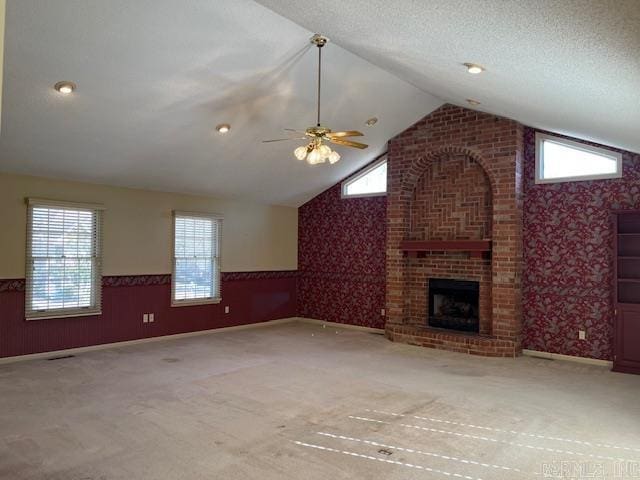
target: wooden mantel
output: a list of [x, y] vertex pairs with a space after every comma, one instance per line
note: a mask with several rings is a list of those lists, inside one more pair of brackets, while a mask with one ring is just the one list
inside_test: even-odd
[[413, 257], [423, 256], [428, 252], [468, 252], [471, 257], [481, 258], [488, 255], [491, 251], [491, 240], [403, 240], [400, 245], [400, 249], [407, 255]]

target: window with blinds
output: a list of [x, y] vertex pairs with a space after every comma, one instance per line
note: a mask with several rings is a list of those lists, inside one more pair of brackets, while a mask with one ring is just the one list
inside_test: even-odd
[[182, 305], [208, 303], [216, 303], [220, 301], [220, 241], [222, 221], [222, 217], [217, 215], [179, 212], [174, 212], [174, 250], [172, 284], [172, 302], [173, 306]]
[[25, 314], [27, 319], [36, 319], [83, 315], [95, 315], [101, 313], [102, 206], [76, 204], [33, 199], [28, 200], [28, 223]]

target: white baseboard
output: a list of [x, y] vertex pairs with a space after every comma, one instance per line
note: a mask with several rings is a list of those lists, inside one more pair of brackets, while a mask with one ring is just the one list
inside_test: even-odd
[[568, 361], [599, 366], [611, 368], [613, 366], [613, 362], [605, 360], [596, 359], [584, 357], [566, 355], [532, 350], [523, 349], [522, 354], [528, 356], [540, 358], [559, 360]]
[[341, 328], [345, 329], [356, 330], [371, 333], [384, 333], [385, 330], [383, 329], [347, 324], [340, 323], [336, 322], [329, 322], [321, 320], [303, 317], [296, 317], [296, 320], [300, 322], [305, 323], [315, 324], [328, 326], [332, 328]]
[[126, 341], [109, 343], [52, 351], [8, 357], [0, 358], [0, 365], [17, 362], [31, 360], [44, 359], [77, 354], [99, 350], [129, 346], [153, 342], [165, 341], [183, 338], [248, 329], [264, 327], [293, 322], [297, 321], [298, 317], [291, 317], [289, 318], [277, 319], [264, 322], [233, 326], [168, 335], [138, 339]]

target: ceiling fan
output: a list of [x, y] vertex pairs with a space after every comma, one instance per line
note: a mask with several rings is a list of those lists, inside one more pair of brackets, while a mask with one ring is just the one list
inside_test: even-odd
[[334, 132], [329, 128], [320, 124], [320, 116], [321, 80], [322, 49], [328, 41], [328, 38], [316, 33], [311, 39], [311, 43], [317, 46], [318, 50], [318, 73], [317, 96], [317, 124], [302, 131], [291, 129], [284, 129], [287, 131], [300, 134], [305, 136], [268, 140], [262, 142], [266, 143], [293, 140], [309, 140], [308, 144], [294, 149], [294, 155], [299, 160], [306, 160], [311, 165], [323, 163], [328, 160], [331, 165], [340, 160], [340, 156], [338, 152], [332, 150], [325, 142], [330, 142], [338, 145], [362, 149], [367, 148], [368, 145], [346, 139], [350, 137], [364, 136], [361, 132], [355, 130]]

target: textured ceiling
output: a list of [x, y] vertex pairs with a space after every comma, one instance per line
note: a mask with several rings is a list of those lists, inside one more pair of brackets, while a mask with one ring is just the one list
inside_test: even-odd
[[[303, 129], [315, 123], [314, 105], [316, 53], [307, 43], [313, 33], [260, 5], [249, 0], [9, 0], [7, 7], [4, 93], [0, 139], [0, 171], [4, 171], [170, 191], [205, 194], [296, 206], [351, 173], [383, 151], [387, 140], [439, 106], [443, 102], [330, 42], [324, 51], [323, 122], [334, 129], [362, 129], [371, 148], [364, 151], [337, 147], [343, 158], [337, 165], [309, 166], [291, 156], [297, 142], [261, 144], [261, 140], [282, 137], [284, 127]], [[51, 88], [58, 80], [72, 80], [78, 84], [77, 92], [65, 98]], [[223, 137], [214, 131], [215, 124], [230, 122], [233, 130]], [[364, 127], [365, 119], [375, 115], [381, 119], [375, 127]]]
[[[468, 97], [482, 102], [478, 109], [513, 118], [530, 125], [640, 152], [640, 0], [402, 0], [324, 0], [320, 3], [314, 0], [259, 0], [263, 4], [309, 29], [323, 32], [343, 47], [426, 91], [454, 104], [465, 105]], [[480, 63], [488, 69], [483, 75], [468, 75], [462, 66], [464, 62]]]

